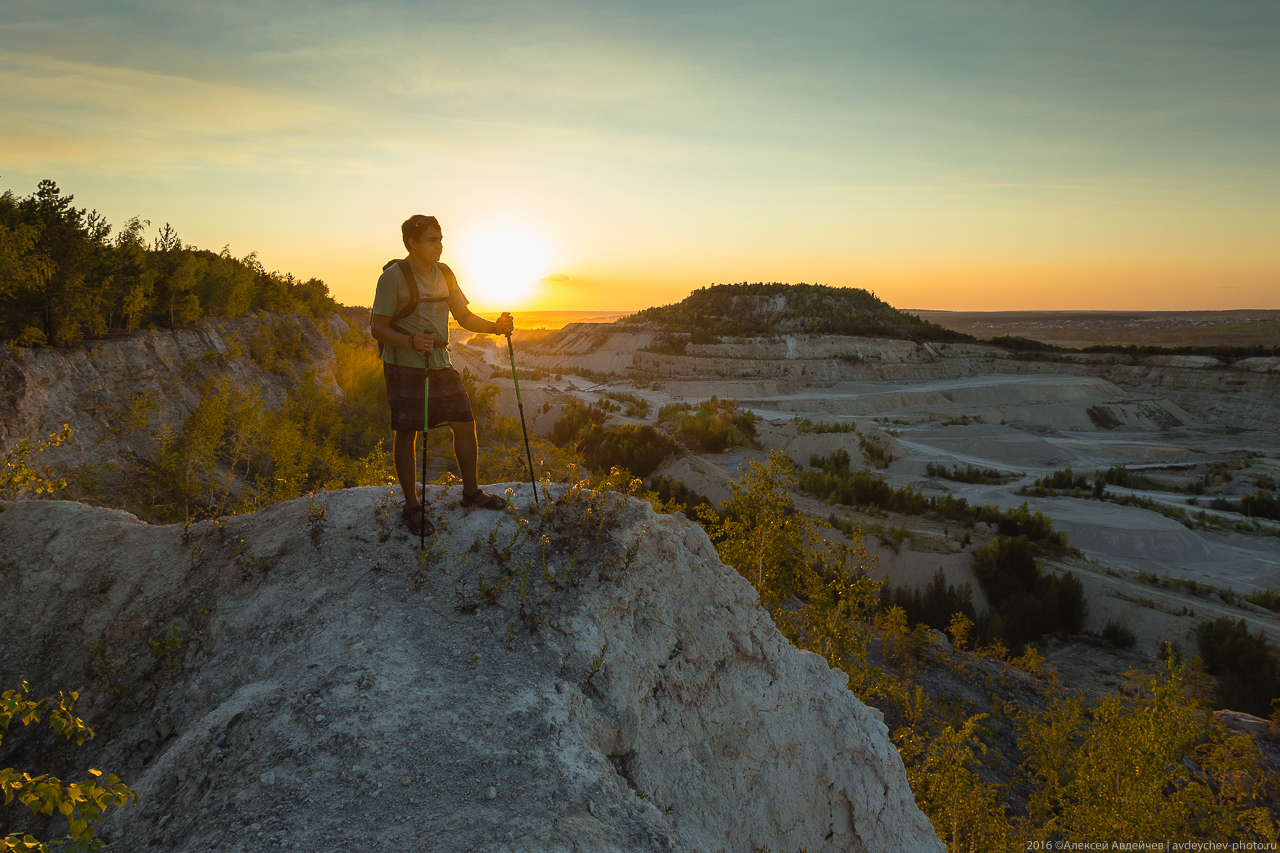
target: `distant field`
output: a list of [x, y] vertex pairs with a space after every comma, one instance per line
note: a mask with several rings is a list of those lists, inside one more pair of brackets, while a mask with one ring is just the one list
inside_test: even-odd
[[1280, 310], [1187, 311], [1183, 312], [1058, 312], [1052, 311], [958, 312], [922, 310], [912, 312], [929, 321], [982, 338], [1007, 335], [1024, 337], [1062, 346], [1079, 347], [1099, 345], [1214, 346], [1280, 346]]

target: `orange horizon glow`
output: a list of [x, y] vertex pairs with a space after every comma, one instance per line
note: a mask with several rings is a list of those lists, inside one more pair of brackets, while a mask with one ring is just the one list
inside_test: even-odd
[[[260, 5], [241, 0], [151, 8], [77, 0], [18, 0], [0, 31], [2, 190], [26, 196], [46, 177], [118, 228], [132, 217], [173, 225], [184, 244], [257, 257], [267, 269], [323, 279], [340, 303], [368, 306], [382, 263], [403, 254], [398, 224], [414, 212], [439, 216], [449, 262], [477, 311], [629, 311], [673, 302], [710, 283], [774, 281], [866, 288], [893, 306], [929, 310], [1211, 310], [1280, 308], [1280, 50], [1280, 5], [1251, 0], [1204, 4], [1030, 4], [743, 2], [696, 10], [624, 0], [609, 5], [570, 0], [550, 9], [501, 0], [483, 4], [325, 4], [302, 0], [274, 10], [268, 27]], [[472, 248], [467, 239], [499, 224], [511, 230]]]
[[[908, 310], [983, 311], [1164, 311], [1261, 310], [1280, 309], [1280, 290], [1275, 272], [1265, 267], [1240, 266], [1226, 272], [1204, 267], [1147, 268], [1130, 265], [996, 266], [965, 265], [916, 267], [883, 263], [863, 266], [846, 275], [817, 276], [803, 279], [806, 283], [866, 289], [895, 308]], [[477, 313], [561, 311], [629, 312], [680, 301], [699, 288], [715, 284], [763, 281], [801, 282], [776, 275], [700, 278], [662, 270], [648, 275], [600, 269], [573, 274], [559, 272], [560, 281], [533, 280], [521, 298], [501, 299], [486, 298], [469, 285], [465, 269], [459, 269], [460, 284]], [[341, 288], [329, 285], [336, 300], [349, 305], [368, 304], [363, 283]]]

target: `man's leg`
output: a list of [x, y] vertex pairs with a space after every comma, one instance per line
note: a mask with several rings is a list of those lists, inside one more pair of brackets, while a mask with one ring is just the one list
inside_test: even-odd
[[455, 456], [462, 479], [464, 494], [473, 494], [478, 488], [478, 440], [474, 421], [466, 422], [450, 422], [449, 426], [453, 434]]
[[419, 432], [395, 430], [394, 435], [393, 462], [404, 496], [406, 509], [412, 509], [420, 504], [416, 486], [417, 463], [416, 454], [416, 440]]

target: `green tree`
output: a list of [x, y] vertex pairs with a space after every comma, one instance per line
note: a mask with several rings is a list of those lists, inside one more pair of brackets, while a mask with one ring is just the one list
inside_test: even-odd
[[95, 213], [90, 214], [73, 206], [74, 196], [64, 196], [53, 181], [43, 180], [34, 195], [18, 203], [24, 222], [37, 227], [36, 252], [50, 260], [52, 270], [41, 289], [32, 293], [32, 308], [38, 316], [46, 341], [57, 346], [71, 345], [84, 338], [92, 324], [91, 295], [85, 285], [85, 268], [95, 246], [105, 241], [111, 228]]
[[767, 607], [797, 590], [796, 571], [809, 540], [812, 521], [796, 513], [788, 491], [795, 481], [790, 462], [780, 451], [773, 451], [766, 466], [753, 461], [738, 481], [729, 483], [730, 497], [722, 506], [722, 517], [705, 511], [702, 518], [722, 560], [737, 570], [755, 586]]
[[141, 318], [150, 315], [154, 301], [156, 271], [148, 262], [148, 253], [142, 236], [146, 223], [135, 217], [127, 222], [115, 238], [109, 274], [104, 277], [107, 325], [121, 325], [126, 332], [133, 331]]
[[37, 249], [39, 227], [18, 221], [16, 214], [16, 203], [11, 194], [7, 193], [0, 200], [0, 214], [8, 208], [12, 215], [0, 218], [0, 340], [24, 346], [42, 345], [47, 342], [42, 316], [38, 307], [55, 268], [53, 262]]
[[237, 316], [255, 308], [320, 316], [332, 313], [338, 306], [320, 279], [297, 280], [294, 276], [264, 270], [254, 254], [236, 260], [225, 248], [218, 254], [183, 245], [172, 225], [166, 224], [149, 245], [142, 235], [149, 223], [136, 217], [127, 221], [113, 241], [110, 226], [100, 214], [75, 207], [71, 195], [64, 195], [54, 182], [45, 180], [31, 196], [17, 199], [10, 191], [0, 195], [0, 341], [25, 346], [63, 346], [152, 323], [175, 329], [203, 316]]
[[1003, 793], [998, 785], [983, 780], [980, 775], [981, 758], [988, 751], [980, 739], [980, 725], [987, 715], [979, 714], [970, 717], [956, 729], [947, 724], [935, 734], [920, 726], [908, 727], [895, 738], [906, 766], [907, 774], [918, 804], [928, 817], [950, 853], [1022, 849], [1015, 846], [1015, 835], [1006, 818]]
[[150, 257], [155, 284], [156, 317], [170, 328], [182, 326], [201, 316], [202, 310], [196, 289], [202, 265], [192, 249], [183, 247], [177, 233], [167, 222], [156, 237]]
[[[883, 581], [870, 579], [871, 561], [856, 533], [850, 546], [822, 537], [823, 524], [796, 511], [788, 491], [795, 481], [790, 461], [779, 451], [773, 451], [767, 465], [752, 461], [736, 483], [730, 483], [730, 495], [718, 514], [707, 505], [699, 506], [699, 516], [724, 563], [735, 569], [756, 587], [763, 605], [776, 615], [795, 642], [820, 654], [849, 674], [852, 682], [864, 685], [875, 678], [866, 668], [867, 642]], [[778, 604], [792, 598], [801, 602], [801, 606], [780, 614]]]
[[1207, 672], [1218, 679], [1216, 694], [1221, 706], [1263, 717], [1269, 714], [1274, 700], [1280, 697], [1280, 652], [1261, 630], [1251, 634], [1244, 619], [1234, 620], [1224, 616], [1211, 621], [1201, 621], [1196, 630], [1197, 646]]

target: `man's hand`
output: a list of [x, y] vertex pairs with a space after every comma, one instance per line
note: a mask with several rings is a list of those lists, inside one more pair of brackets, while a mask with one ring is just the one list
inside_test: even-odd
[[432, 349], [434, 345], [434, 333], [430, 331], [417, 333], [411, 337], [411, 344], [414, 349], [421, 354], [429, 353]]
[[514, 320], [508, 312], [503, 312], [495, 322], [495, 334], [502, 335], [510, 335], [514, 330]]

